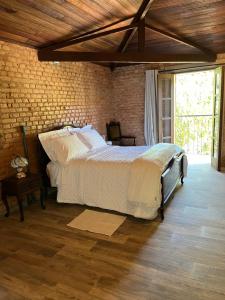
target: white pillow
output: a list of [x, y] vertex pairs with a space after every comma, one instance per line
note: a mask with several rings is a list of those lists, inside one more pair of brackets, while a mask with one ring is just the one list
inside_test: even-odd
[[84, 144], [90, 148], [88, 149], [94, 149], [107, 145], [105, 141], [101, 135], [94, 129], [90, 130], [86, 130], [82, 132], [83, 131], [78, 132], [77, 134], [83, 143], [86, 143]]
[[81, 127], [72, 127], [68, 128], [68, 131], [72, 134], [82, 131], [82, 132], [85, 131], [90, 130], [92, 129], [92, 125], [90, 124], [86, 125], [85, 126], [80, 128]]
[[74, 159], [79, 157], [89, 151], [89, 148], [80, 140], [76, 134], [71, 135], [65, 136], [50, 140], [51, 146], [54, 152], [54, 156], [57, 162], [64, 165], [68, 163], [71, 159]]
[[69, 127], [68, 130], [71, 134], [79, 132], [81, 129], [78, 127]]
[[56, 159], [55, 155], [54, 150], [52, 147], [52, 142], [51, 144], [52, 139], [53, 139], [65, 136], [69, 136], [70, 135], [70, 131], [69, 133], [68, 128], [64, 128], [64, 129], [57, 130], [44, 133], [40, 133], [38, 136], [39, 139], [46, 153], [51, 161], [56, 161]]
[[85, 131], [93, 129], [93, 126], [90, 124], [85, 125], [84, 127], [80, 128], [82, 130], [80, 131]]

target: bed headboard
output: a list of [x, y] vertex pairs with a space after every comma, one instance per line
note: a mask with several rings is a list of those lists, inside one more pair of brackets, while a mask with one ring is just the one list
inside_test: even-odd
[[[46, 171], [47, 164], [51, 161], [50, 160], [48, 156], [42, 146], [40, 142], [38, 137], [37, 136], [38, 144], [38, 153], [39, 167], [43, 182], [45, 188], [50, 187], [50, 181]], [[72, 124], [67, 124], [65, 125], [59, 126], [49, 129], [43, 132], [48, 132], [56, 130], [58, 130], [69, 127], [75, 128], [79, 128], [81, 126], [77, 126]]]

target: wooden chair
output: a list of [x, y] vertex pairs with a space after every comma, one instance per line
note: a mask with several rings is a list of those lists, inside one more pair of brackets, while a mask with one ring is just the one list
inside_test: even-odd
[[[112, 141], [113, 146], [114, 145], [127, 146], [136, 146], [136, 137], [131, 135], [122, 135], [121, 132], [120, 122], [111, 121], [111, 122], [106, 124], [107, 134], [108, 141]], [[132, 143], [127, 143], [125, 142], [129, 140], [132, 140]]]

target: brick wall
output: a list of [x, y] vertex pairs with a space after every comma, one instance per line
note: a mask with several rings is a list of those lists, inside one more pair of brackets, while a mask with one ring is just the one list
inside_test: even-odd
[[[222, 166], [222, 170], [225, 171], [225, 89], [224, 92], [224, 96], [223, 111], [223, 116], [222, 123], [223, 121], [222, 134], [222, 160], [221, 162]], [[224, 79], [224, 90], [225, 88], [225, 77]]]
[[132, 134], [136, 136], [138, 145], [144, 145], [144, 104], [145, 82], [145, 68], [144, 64], [139, 66], [134, 66], [124, 67], [118, 68], [113, 71], [113, 99], [114, 117], [121, 122], [121, 126], [122, 134]]
[[12, 172], [9, 162], [15, 154], [23, 154], [22, 150], [21, 135], [18, 128], [21, 125], [26, 125], [29, 142], [29, 148], [31, 156], [31, 167], [37, 168], [36, 151], [36, 137], [37, 133], [57, 125], [74, 122], [78, 124], [92, 123], [101, 133], [105, 133], [105, 124], [112, 117], [111, 100], [111, 72], [108, 68], [86, 63], [62, 63], [58, 64], [38, 62], [36, 51], [34, 50], [10, 44], [4, 42], [0, 42], [0, 159], [0, 180]]
[[123, 134], [131, 134], [137, 136], [137, 145], [145, 145], [144, 132], [144, 126], [145, 90], [145, 71], [148, 69], [158, 69], [162, 68], [162, 65], [145, 65], [137, 65], [125, 67], [117, 68], [113, 73], [113, 101], [114, 117], [121, 122], [121, 128]]

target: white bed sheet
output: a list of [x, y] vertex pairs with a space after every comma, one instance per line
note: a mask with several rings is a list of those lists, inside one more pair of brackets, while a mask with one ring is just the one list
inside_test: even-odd
[[99, 207], [105, 209], [112, 210], [132, 215], [136, 217], [147, 219], [153, 219], [157, 216], [159, 203], [156, 204], [151, 207], [146, 207], [142, 202], [138, 207], [131, 204], [128, 200], [128, 191], [132, 162], [137, 158], [147, 151], [150, 147], [145, 146], [129, 147], [105, 146], [98, 149], [90, 151], [78, 159], [71, 160], [67, 166], [61, 166], [57, 163], [50, 162], [47, 167], [47, 170], [50, 177], [52, 186], [56, 186], [58, 190], [57, 197], [57, 201], [61, 203], [70, 203], [85, 204], [94, 207]]

